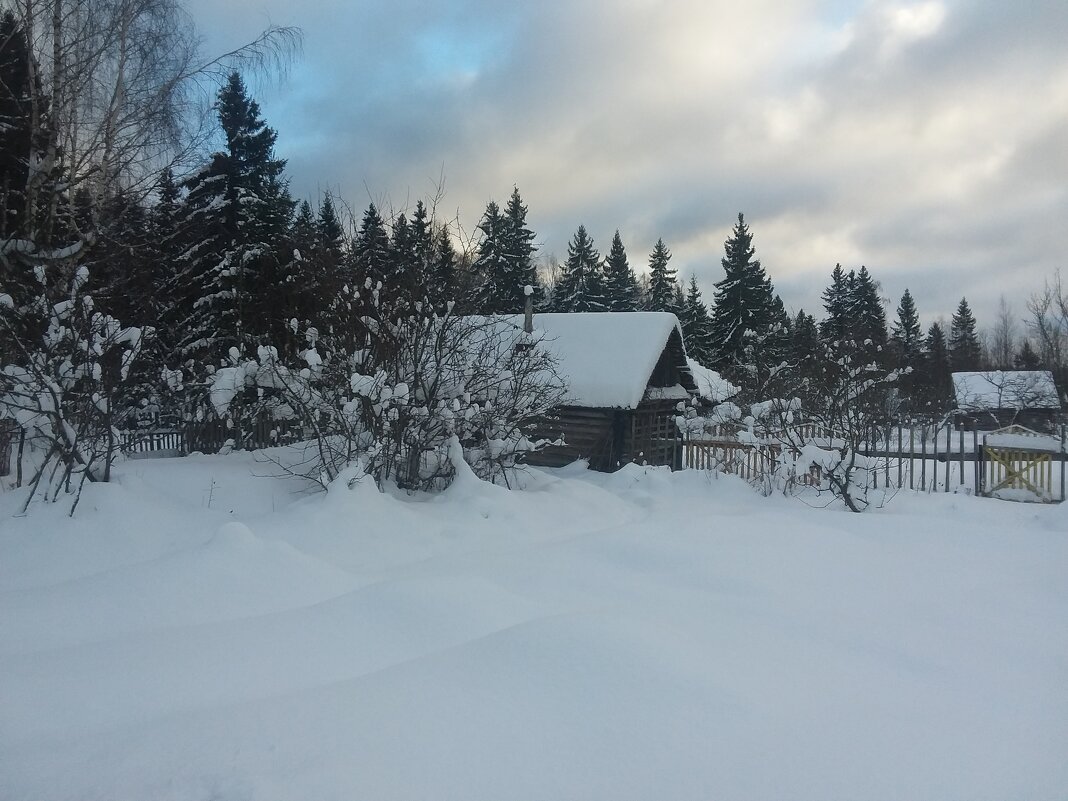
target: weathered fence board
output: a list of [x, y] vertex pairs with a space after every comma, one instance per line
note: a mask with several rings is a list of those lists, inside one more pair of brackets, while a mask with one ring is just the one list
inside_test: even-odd
[[[1046, 455], [1041, 459], [1028, 454], [1028, 440], [1015, 443], [1015, 451], [999, 460], [991, 458], [984, 446], [980, 432], [959, 430], [948, 424], [937, 426], [896, 426], [872, 432], [859, 449], [860, 454], [879, 462], [872, 472], [873, 481], [887, 487], [906, 488], [928, 492], [964, 491], [990, 495], [997, 486], [997, 497], [1022, 499], [1029, 492], [1036, 500], [1065, 501], [1067, 430], [1062, 426], [1058, 436], [1041, 435], [1040, 443]], [[781, 446], [773, 441], [762, 445], [748, 444], [737, 439], [738, 430], [723, 427], [707, 439], [690, 438], [681, 442], [683, 467], [694, 469], [711, 469], [739, 475], [749, 481], [770, 475], [777, 465]], [[829, 431], [810, 428], [805, 432], [822, 436], [815, 442], [822, 447], [842, 447], [842, 441]]]

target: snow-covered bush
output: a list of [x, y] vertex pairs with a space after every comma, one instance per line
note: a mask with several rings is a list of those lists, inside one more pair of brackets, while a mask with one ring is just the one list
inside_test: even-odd
[[37, 492], [53, 500], [62, 492], [76, 492], [84, 481], [107, 481], [119, 444], [115, 427], [117, 410], [125, 405], [122, 390], [151, 330], [124, 326], [118, 320], [95, 310], [92, 297], [84, 291], [90, 275], [85, 267], [78, 268], [66, 282], [61, 301], [53, 302], [60, 286], [50, 286], [43, 267], [36, 270], [39, 292], [31, 302], [18, 308], [0, 288], [0, 329], [6, 341], [0, 366], [0, 417], [12, 418], [20, 429], [23, 446], [16, 481], [27, 479], [31, 489], [27, 504]]
[[547, 443], [529, 438], [535, 423], [560, 403], [565, 390], [547, 350], [507, 319], [495, 317], [465, 317], [419, 309], [403, 319], [367, 321], [377, 332], [376, 347], [347, 352], [330, 350], [328, 342], [300, 353], [303, 366], [282, 365], [274, 349], [261, 347], [256, 358], [233, 359], [233, 364], [214, 373], [210, 393], [217, 412], [225, 416], [242, 390], [257, 389], [262, 402], [301, 421], [315, 445], [315, 465], [310, 475], [326, 484], [355, 462], [378, 482], [394, 481], [402, 488], [428, 490], [446, 487], [456, 471], [452, 437], [460, 443], [465, 462], [481, 479], [509, 484], [509, 474], [525, 454]]

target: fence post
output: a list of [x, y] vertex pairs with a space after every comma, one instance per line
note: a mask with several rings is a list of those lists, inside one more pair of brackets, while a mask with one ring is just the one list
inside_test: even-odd
[[962, 427], [959, 431], [959, 464], [960, 468], [959, 473], [959, 479], [962, 486], [965, 484], [964, 480], [965, 470], [964, 447], [964, 432]]
[[926, 441], [927, 437], [926, 424], [921, 429], [921, 491], [926, 491]]
[[885, 487], [889, 488], [890, 464], [890, 448], [891, 434], [892, 428], [888, 423], [885, 432], [884, 468]]
[[1059, 462], [1060, 468], [1060, 499], [1063, 503], [1065, 499], [1065, 456], [1066, 434], [1065, 424], [1061, 423], [1061, 450]]
[[947, 446], [945, 452], [946, 461], [945, 478], [945, 492], [950, 492], [950, 477], [952, 462], [951, 456], [952, 444], [952, 435], [951, 424], [946, 422]]

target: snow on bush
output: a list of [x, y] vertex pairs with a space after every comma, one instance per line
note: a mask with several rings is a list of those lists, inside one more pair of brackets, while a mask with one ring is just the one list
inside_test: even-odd
[[[64, 284], [50, 285], [43, 270], [37, 273], [40, 294], [22, 309], [10, 304], [0, 304], [0, 330], [6, 339], [0, 371], [0, 416], [12, 419], [21, 430], [24, 446], [22, 455], [32, 474], [24, 475], [20, 462], [16, 482], [25, 477], [31, 487], [26, 504], [37, 494], [55, 500], [63, 492], [76, 492], [84, 481], [107, 481], [118, 448], [117, 401], [151, 329], [123, 326], [116, 318], [96, 311], [92, 297], [83, 292], [90, 275], [83, 265]], [[61, 292], [63, 300], [49, 301]]]
[[389, 480], [409, 489], [439, 489], [447, 486], [457, 471], [449, 446], [455, 437], [471, 470], [484, 480], [509, 482], [508, 475], [524, 454], [547, 443], [531, 438], [532, 427], [561, 401], [564, 389], [551, 357], [535, 336], [527, 335], [506, 318], [441, 316], [427, 312], [396, 321], [374, 321], [377, 336], [388, 337], [388, 345], [346, 353], [334, 351], [326, 360], [313, 346], [296, 356], [305, 367], [291, 367], [281, 363], [276, 348], [260, 346], [255, 358], [231, 354], [230, 365], [217, 370], [210, 380], [209, 397], [219, 417], [234, 416], [238, 403], [255, 403], [258, 409], [299, 420], [311, 434], [317, 451], [313, 474], [323, 485], [331, 482], [356, 462], [379, 483]]

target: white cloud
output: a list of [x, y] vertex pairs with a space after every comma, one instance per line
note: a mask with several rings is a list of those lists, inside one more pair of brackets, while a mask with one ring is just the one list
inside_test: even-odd
[[431, 190], [443, 167], [447, 178], [446, 208], [458, 209], [470, 229], [490, 197], [501, 199], [518, 183], [545, 251], [561, 254], [578, 223], [586, 224], [602, 249], [619, 227], [635, 265], [642, 266], [657, 236], [664, 236], [683, 275], [695, 270], [708, 295], [718, 274], [723, 240], [740, 209], [753, 227], [757, 250], [790, 305], [812, 308], [835, 261], [852, 268], [865, 263], [895, 298], [909, 284], [927, 315], [948, 314], [965, 293], [981, 318], [992, 319], [998, 293], [1019, 299], [1064, 261], [1068, 246], [1068, 50], [1068, 7], [1061, 3], [995, 4], [956, 0], [920, 2], [775, 2], [558, 0], [507, 5], [481, 0], [443, 4], [318, 3], [298, 10], [287, 3], [243, 0], [241, 20], [206, 0], [193, 11], [217, 37], [244, 24], [246, 38], [267, 18], [306, 26], [305, 59], [294, 82], [262, 98], [299, 194], [338, 185], [356, 207], [388, 194], [398, 206]]

